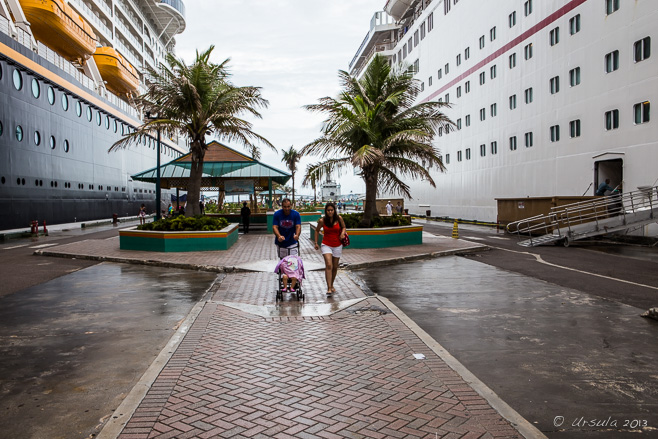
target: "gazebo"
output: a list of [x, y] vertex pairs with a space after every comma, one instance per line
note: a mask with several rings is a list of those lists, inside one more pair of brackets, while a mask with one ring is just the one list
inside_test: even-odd
[[[257, 192], [269, 191], [269, 207], [272, 208], [273, 190], [273, 183], [284, 185], [291, 178], [291, 174], [262, 163], [227, 146], [216, 141], [212, 141], [208, 145], [204, 158], [201, 190], [212, 191], [216, 190], [227, 195], [238, 195], [253, 194], [255, 201]], [[190, 176], [191, 162], [191, 152], [170, 162], [160, 166], [160, 186], [164, 189], [187, 189]], [[155, 183], [157, 178], [157, 166], [132, 176], [133, 180]]]

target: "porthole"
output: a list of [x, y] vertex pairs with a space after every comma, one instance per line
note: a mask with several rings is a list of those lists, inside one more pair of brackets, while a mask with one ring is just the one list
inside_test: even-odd
[[55, 101], [55, 92], [53, 87], [49, 85], [47, 93], [48, 97], [48, 102], [52, 105], [54, 105]]
[[87, 107], [87, 119], [90, 123], [92, 119], [92, 111], [91, 107]]
[[21, 126], [19, 124], [16, 128], [16, 138], [19, 142], [23, 140], [23, 130]]
[[68, 153], [70, 149], [69, 141], [65, 139], [63, 148], [66, 153]]
[[13, 76], [13, 84], [16, 90], [21, 90], [23, 84], [22, 75], [20, 71], [16, 69], [14, 69]]
[[96, 121], [98, 126], [100, 126], [102, 122], [102, 116], [100, 112], [100, 111], [96, 113]]
[[24, 185], [25, 185], [25, 179], [23, 179], [25, 178], [21, 179], [21, 184]]
[[69, 102], [68, 97], [65, 93], [63, 93], [61, 99], [61, 104], [64, 111], [68, 111], [69, 106]]
[[0, 137], [3, 133], [3, 125], [1, 121], [0, 124]]
[[4, 176], [2, 178], [1, 176], [0, 182], [1, 180], [2, 184], [5, 184], [6, 180]]
[[20, 185], [20, 178], [17, 178], [17, 185]]
[[39, 180], [35, 180], [35, 186], [37, 186], [38, 188], [39, 184]]
[[36, 146], [40, 145], [41, 139], [41, 137], [39, 131], [35, 131], [34, 134], [34, 142]]
[[76, 101], [76, 113], [79, 118], [82, 114], [82, 105], [80, 101]]
[[43, 186], [43, 180], [39, 180], [39, 185], [42, 186]]
[[40, 87], [39, 82], [36, 78], [32, 78], [32, 91], [33, 97], [38, 99], [40, 95]]
[[[2, 67], [0, 64], [0, 79], [2, 79], [3, 73]], [[3, 178], [4, 180], [4, 177]], [[4, 181], [3, 182], [4, 184]]]
[[118, 123], [116, 119], [115, 119], [113, 123], [113, 129], [116, 134], [118, 130]]
[[54, 136], [51, 136], [50, 139], [50, 148], [54, 150], [56, 147], [56, 140]]
[[110, 125], [110, 121], [109, 116], [106, 115], [105, 121], [105, 125], [106, 129], [108, 129], [109, 131]]

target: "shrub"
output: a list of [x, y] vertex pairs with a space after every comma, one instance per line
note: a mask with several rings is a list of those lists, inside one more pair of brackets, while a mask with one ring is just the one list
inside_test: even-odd
[[[405, 226], [410, 225], [411, 223], [410, 219], [400, 214], [394, 214], [391, 216], [377, 216], [373, 217], [372, 226], [374, 228], [388, 227]], [[350, 213], [341, 215], [347, 228], [358, 228], [363, 215], [363, 213]]]
[[216, 218], [199, 215], [200, 216], [192, 217], [178, 216], [171, 218], [164, 218], [153, 222], [138, 226], [138, 230], [169, 231], [214, 231], [223, 229], [229, 225], [228, 221], [224, 218]]

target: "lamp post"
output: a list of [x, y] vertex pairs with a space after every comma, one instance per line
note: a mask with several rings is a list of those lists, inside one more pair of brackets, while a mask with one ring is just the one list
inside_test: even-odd
[[[156, 208], [155, 219], [156, 221], [161, 219], [161, 195], [160, 180], [161, 176], [160, 171], [161, 157], [161, 130], [159, 125], [157, 129], [156, 164]], [[156, 117], [152, 117], [148, 111], [146, 114], [146, 119], [153, 121], [159, 119]]]

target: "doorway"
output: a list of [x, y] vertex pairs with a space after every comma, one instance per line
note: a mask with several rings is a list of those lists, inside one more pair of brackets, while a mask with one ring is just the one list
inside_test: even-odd
[[593, 192], [595, 193], [599, 185], [607, 179], [610, 179], [610, 186], [622, 190], [623, 174], [623, 159], [618, 158], [616, 159], [596, 161], [594, 168], [594, 179]]

